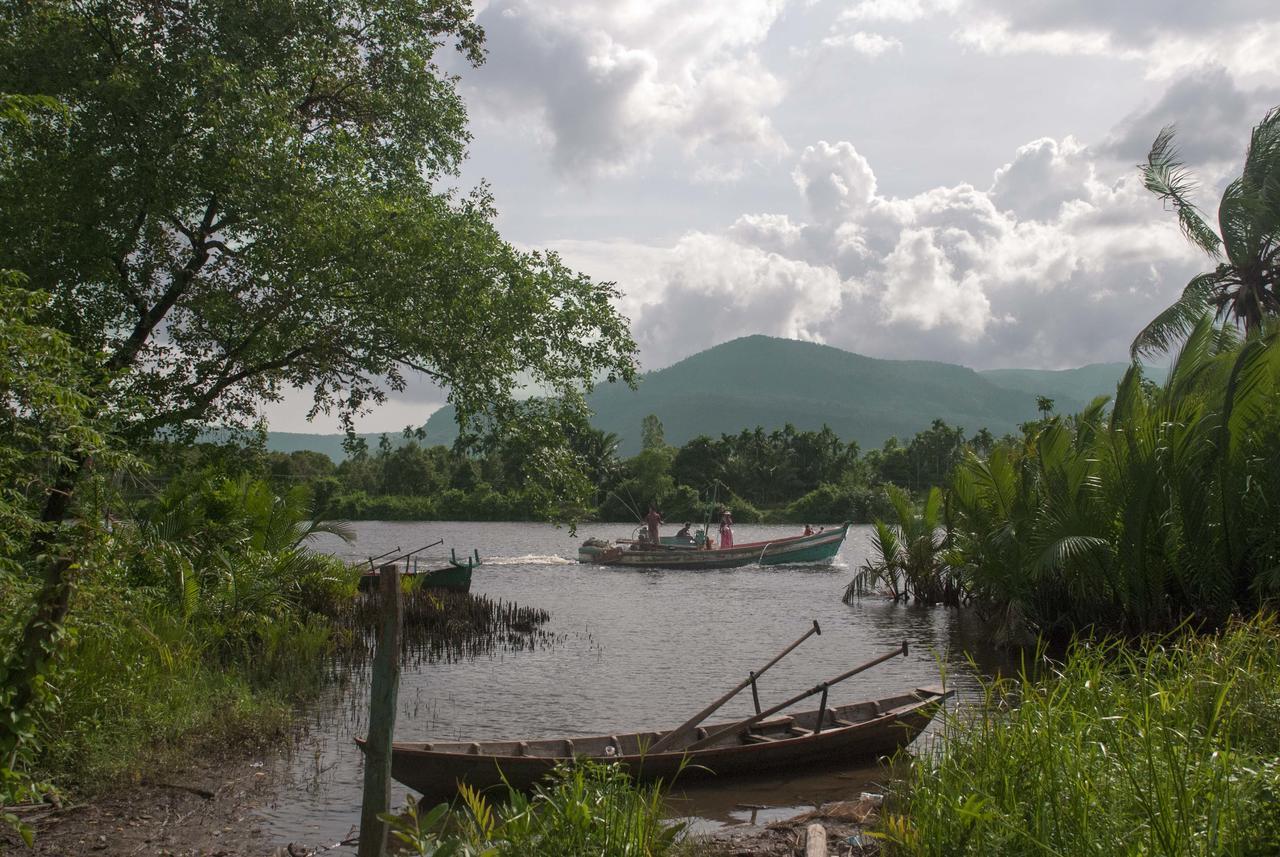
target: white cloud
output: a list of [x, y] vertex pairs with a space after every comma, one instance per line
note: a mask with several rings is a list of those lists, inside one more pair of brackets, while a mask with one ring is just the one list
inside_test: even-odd
[[957, 279], [956, 267], [934, 240], [936, 234], [930, 229], [907, 229], [902, 232], [897, 247], [884, 259], [882, 276], [884, 288], [880, 295], [879, 304], [887, 323], [906, 322], [922, 331], [928, 331], [948, 325], [960, 339], [970, 342], [981, 336], [990, 320], [990, 303], [983, 291], [978, 277], [972, 272]]
[[701, 162], [704, 175], [736, 175], [735, 165], [747, 159], [786, 154], [786, 146], [767, 114], [784, 96], [783, 82], [763, 64], [757, 51], [785, 4], [783, 0], [715, 0], [694, 4], [676, 2], [588, 4], [565, 0], [534, 4], [531, 0], [500, 0], [489, 5], [477, 19], [485, 27], [490, 60], [478, 70], [465, 73], [469, 100], [491, 121], [513, 124], [532, 119], [539, 125], [558, 171], [581, 178], [595, 174], [626, 171], [643, 161], [660, 141], [674, 141]]
[[793, 180], [807, 199], [811, 210], [820, 221], [828, 221], [851, 214], [869, 203], [876, 193], [876, 179], [867, 160], [848, 142], [839, 142], [833, 145], [820, 140], [816, 145], [805, 148], [792, 174]]
[[1000, 210], [1008, 211], [1023, 219], [1049, 220], [1057, 215], [1062, 205], [1070, 201], [1087, 198], [1093, 177], [1093, 166], [1087, 159], [1084, 147], [1068, 136], [1061, 144], [1050, 138], [1043, 138], [1019, 147], [1013, 161], [996, 170], [990, 195], [993, 202]]
[[1172, 219], [1142, 187], [1131, 167], [1100, 180], [1098, 164], [1077, 140], [1045, 138], [1019, 148], [986, 190], [963, 184], [939, 187], [908, 197], [882, 196], [869, 162], [849, 142], [820, 142], [803, 150], [792, 176], [811, 213], [806, 223], [781, 214], [745, 214], [721, 234], [691, 233], [668, 248], [648, 248], [640, 293], [628, 306], [647, 367], [663, 366], [713, 344], [744, 334], [760, 333], [819, 341], [875, 356], [938, 359], [978, 366], [1011, 365], [1060, 367], [1124, 358], [1130, 338], [1206, 263], [1185, 243]]
[[822, 40], [822, 46], [831, 49], [842, 49], [846, 48], [870, 58], [874, 58], [893, 50], [901, 51], [902, 43], [899, 39], [862, 31], [854, 32], [829, 35]]
[[879, 21], [910, 22], [918, 20], [932, 14], [949, 13], [954, 12], [960, 5], [960, 0], [862, 0], [851, 7], [842, 11], [837, 20], [844, 21]]
[[1261, 79], [1280, 73], [1280, 56], [1274, 48], [1280, 38], [1280, 23], [1273, 0], [1226, 0], [1222, 2], [1170, 4], [1165, 0], [1087, 0], [1083, 2], [1029, 3], [1022, 0], [970, 0], [957, 38], [963, 43], [992, 54], [1031, 53], [1118, 57], [1142, 62], [1149, 77], [1168, 80], [1188, 70], [1211, 63], [1222, 65], [1238, 76]]

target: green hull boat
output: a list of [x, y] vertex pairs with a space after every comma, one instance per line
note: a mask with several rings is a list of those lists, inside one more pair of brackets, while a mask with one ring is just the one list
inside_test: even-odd
[[736, 545], [729, 548], [700, 549], [690, 546], [663, 544], [657, 545], [628, 539], [611, 542], [599, 539], [588, 539], [579, 549], [578, 562], [609, 566], [701, 570], [731, 568], [755, 564], [764, 565], [804, 564], [827, 561], [835, 557], [841, 548], [850, 524], [846, 523], [839, 527], [812, 534]]

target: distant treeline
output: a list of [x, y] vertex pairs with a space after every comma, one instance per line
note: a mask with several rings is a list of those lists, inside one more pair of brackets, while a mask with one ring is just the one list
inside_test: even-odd
[[[778, 430], [746, 429], [735, 435], [699, 436], [677, 448], [664, 443], [660, 420], [652, 415], [644, 420], [644, 448], [636, 457], [620, 458], [618, 436], [583, 425], [566, 432], [591, 487], [581, 507], [561, 510], [569, 518], [632, 521], [653, 502], [669, 521], [706, 519], [715, 506], [729, 506], [739, 522], [865, 522], [886, 514], [885, 484], [894, 484], [917, 494], [944, 483], [967, 448], [985, 455], [997, 441], [985, 428], [968, 438], [963, 429], [938, 420], [906, 442], [891, 437], [882, 447], [863, 453], [856, 443], [843, 441], [829, 428], [802, 432], [789, 425]], [[412, 436], [396, 442], [385, 434], [374, 448], [360, 442], [340, 464], [315, 451], [269, 452], [259, 448], [236, 452], [237, 465], [257, 471], [280, 486], [309, 485], [320, 513], [334, 518], [398, 520], [535, 520], [546, 516], [526, 472], [530, 453], [518, 444], [496, 441], [483, 446], [426, 446]]]

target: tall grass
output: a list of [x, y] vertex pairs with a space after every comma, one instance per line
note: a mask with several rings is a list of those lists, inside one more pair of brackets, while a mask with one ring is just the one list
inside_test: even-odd
[[946, 715], [940, 747], [920, 757], [892, 801], [879, 831], [888, 855], [1161, 855], [1165, 857], [1280, 855], [1280, 629], [1272, 619], [1258, 619], [1211, 637], [1184, 636], [1136, 650], [1119, 644], [1075, 645], [1062, 665], [1040, 679], [994, 680], [987, 684], [982, 706]]
[[454, 810], [443, 804], [422, 815], [412, 804], [406, 817], [393, 819], [393, 835], [412, 853], [428, 857], [451, 855], [484, 855], [488, 857], [661, 857], [670, 853], [683, 827], [664, 821], [664, 789], [662, 785], [637, 785], [619, 766], [584, 761], [558, 768], [528, 796], [510, 789], [501, 805], [494, 806], [484, 796], [463, 787], [461, 808]]

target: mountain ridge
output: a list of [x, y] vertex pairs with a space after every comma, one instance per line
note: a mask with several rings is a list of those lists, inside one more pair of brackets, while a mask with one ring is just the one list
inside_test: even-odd
[[[636, 392], [622, 385], [600, 385], [588, 397], [593, 427], [619, 435], [621, 456], [639, 452], [641, 420], [651, 412], [662, 420], [666, 442], [679, 446], [701, 433], [713, 436], [763, 426], [768, 432], [789, 423], [801, 430], [816, 430], [826, 423], [843, 439], [856, 441], [864, 449], [879, 447], [890, 435], [905, 441], [938, 418], [973, 433], [984, 427], [997, 435], [1016, 431], [1019, 424], [1037, 417], [1036, 396], [1051, 397], [1059, 414], [1079, 410], [1097, 395], [1111, 394], [1128, 364], [1096, 364], [1069, 370], [975, 369], [939, 361], [877, 359], [827, 345], [755, 335], [722, 343], [643, 376]], [[427, 444], [451, 444], [458, 434], [451, 406], [433, 412], [425, 425]], [[289, 444], [295, 449], [304, 436], [292, 432]]]

